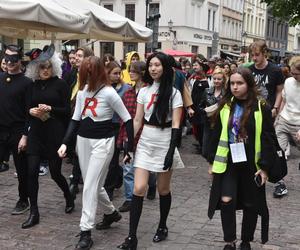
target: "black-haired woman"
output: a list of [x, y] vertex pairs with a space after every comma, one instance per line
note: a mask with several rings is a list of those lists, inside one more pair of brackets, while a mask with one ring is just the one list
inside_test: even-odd
[[182, 109], [182, 100], [180, 92], [173, 87], [173, 71], [172, 67], [169, 63], [168, 56], [163, 53], [158, 52], [153, 54], [147, 59], [146, 68], [144, 79], [149, 85], [141, 89], [137, 98], [137, 109], [134, 121], [134, 130], [137, 134], [144, 120], [143, 130], [137, 146], [134, 162], [135, 171], [134, 184], [134, 190], [130, 214], [129, 235], [122, 244], [117, 247], [121, 249], [137, 249], [137, 240], [136, 233], [143, 205], [143, 199], [146, 191], [150, 171], [157, 172], [157, 185], [160, 198], [160, 220], [157, 231], [152, 242], [158, 242], [166, 239], [168, 235], [168, 229], [166, 223], [171, 205], [170, 183], [172, 174], [171, 167], [175, 168], [178, 163], [177, 159], [173, 161], [174, 156], [179, 154], [176, 148], [181, 134], [179, 128]]

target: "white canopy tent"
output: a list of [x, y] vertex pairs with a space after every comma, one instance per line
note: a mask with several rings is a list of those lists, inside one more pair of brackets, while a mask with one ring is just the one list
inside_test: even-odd
[[132, 41], [139, 42], [148, 41], [152, 35], [152, 30], [141, 25], [87, 0], [0, 0], [0, 35], [3, 35], [15, 38], [49, 40], [93, 39], [103, 40], [126, 41]]

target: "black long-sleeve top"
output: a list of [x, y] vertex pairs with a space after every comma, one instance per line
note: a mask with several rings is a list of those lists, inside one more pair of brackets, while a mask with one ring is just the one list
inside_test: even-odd
[[[50, 119], [54, 119], [61, 122], [66, 126], [70, 118], [70, 104], [69, 95], [70, 91], [69, 87], [64, 80], [57, 77], [53, 77], [46, 80], [38, 80], [34, 82], [32, 86], [31, 95], [30, 108], [36, 107], [40, 104], [45, 104], [51, 106]], [[40, 129], [47, 124], [47, 120], [45, 123], [38, 118], [30, 116], [30, 130]]]
[[32, 83], [31, 79], [28, 78], [22, 73], [11, 75], [5, 72], [0, 74], [0, 127], [3, 129], [12, 130], [20, 130], [26, 136], [28, 132], [28, 111], [30, 99], [30, 87]]

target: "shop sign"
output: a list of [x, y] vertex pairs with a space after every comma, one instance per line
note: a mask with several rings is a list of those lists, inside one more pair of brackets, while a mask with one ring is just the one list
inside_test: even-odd
[[170, 37], [171, 36], [170, 32], [159, 32], [159, 36], [162, 37]]

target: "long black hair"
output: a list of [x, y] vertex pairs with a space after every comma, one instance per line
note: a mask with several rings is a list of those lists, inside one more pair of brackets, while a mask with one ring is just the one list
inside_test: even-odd
[[168, 55], [165, 54], [161, 52], [156, 52], [151, 55], [147, 58], [146, 67], [146, 71], [143, 78], [143, 82], [147, 83], [151, 86], [153, 84], [153, 80], [149, 72], [149, 65], [152, 58], [156, 57], [161, 63], [163, 68], [163, 72], [159, 82], [160, 82], [159, 87], [158, 93], [158, 97], [154, 107], [154, 113], [162, 128], [166, 127], [165, 126], [167, 116], [170, 110], [169, 106], [171, 95], [172, 97], [173, 85], [173, 78], [174, 72], [169, 60]]

